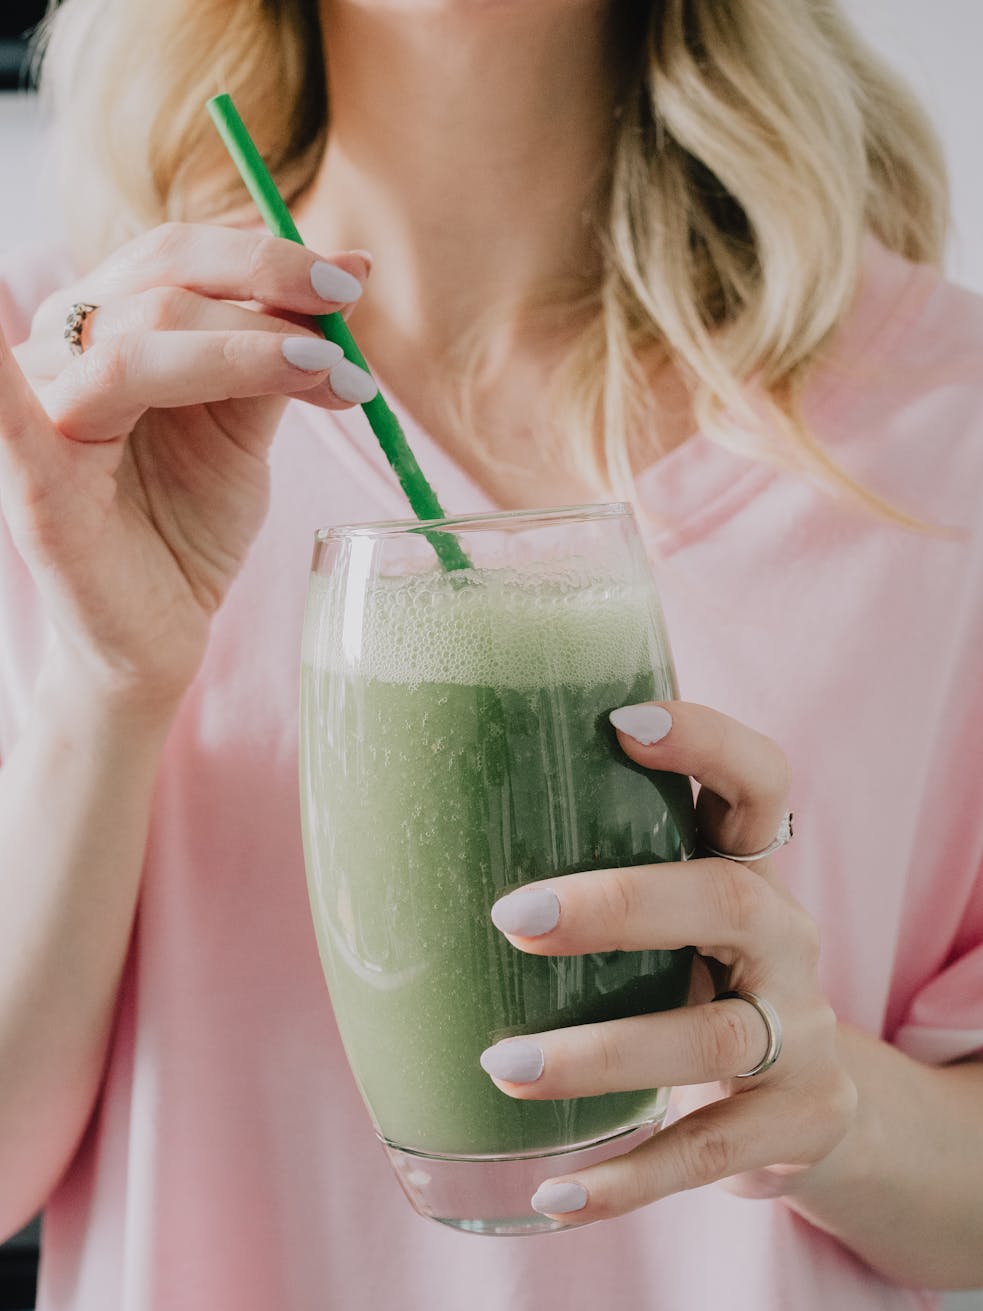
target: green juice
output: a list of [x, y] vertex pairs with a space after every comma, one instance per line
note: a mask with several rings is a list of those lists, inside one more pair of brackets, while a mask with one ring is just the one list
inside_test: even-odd
[[496, 898], [529, 881], [594, 868], [682, 859], [692, 851], [692, 797], [688, 779], [640, 770], [621, 753], [606, 715], [618, 705], [673, 696], [675, 687], [650, 584], [570, 581], [552, 569], [539, 576], [502, 570], [378, 580], [370, 583], [354, 619], [334, 581], [316, 579], [307, 614], [302, 692], [301, 789], [309, 889], [321, 955], [334, 1009], [351, 1066], [380, 1133], [389, 1142], [424, 1154], [477, 1156], [548, 1151], [598, 1139], [662, 1115], [664, 1096], [658, 1089], [543, 1102], [514, 1101], [497, 1089], [478, 1064], [481, 1050], [504, 1037], [677, 1007], [686, 999], [691, 953], [658, 951], [543, 958], [520, 953], [494, 927], [488, 914]]

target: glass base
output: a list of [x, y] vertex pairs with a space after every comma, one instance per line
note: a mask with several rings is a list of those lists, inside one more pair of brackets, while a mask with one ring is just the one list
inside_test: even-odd
[[432, 1155], [416, 1152], [380, 1138], [406, 1196], [418, 1214], [466, 1233], [509, 1237], [557, 1232], [588, 1223], [577, 1221], [575, 1212], [563, 1223], [536, 1212], [529, 1202], [540, 1184], [550, 1178], [565, 1175], [631, 1151], [651, 1138], [665, 1120], [667, 1097], [660, 1100], [658, 1117], [588, 1143], [545, 1153], [490, 1157]]

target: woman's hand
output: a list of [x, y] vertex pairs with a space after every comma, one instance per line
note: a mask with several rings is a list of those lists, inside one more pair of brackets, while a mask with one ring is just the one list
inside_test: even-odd
[[[128, 243], [80, 282], [48, 298], [36, 315], [30, 337], [14, 354], [0, 337], [0, 507], [42, 593], [60, 645], [76, 673], [95, 674], [95, 686], [132, 705], [174, 705], [193, 677], [203, 655], [212, 616], [224, 598], [265, 516], [269, 483], [266, 455], [286, 397], [298, 396], [324, 408], [341, 408], [375, 394], [375, 383], [313, 329], [308, 316], [339, 310], [357, 299], [368, 272], [368, 260], [358, 251], [322, 259], [297, 244], [254, 233], [203, 225], [166, 224]], [[85, 321], [82, 355], [73, 357], [62, 335], [66, 312], [75, 301], [99, 306]]]
[[[736, 1077], [758, 1065], [767, 1048], [767, 1030], [755, 1007], [740, 998], [712, 1003], [713, 987], [704, 988], [705, 1000], [688, 1008], [506, 1040], [482, 1054], [482, 1064], [505, 1094], [520, 1099], [566, 1098], [663, 1086], [720, 1083], [724, 1097], [682, 1118], [630, 1153], [542, 1185], [533, 1202], [538, 1211], [579, 1223], [616, 1216], [678, 1191], [727, 1178], [733, 1191], [758, 1196], [781, 1193], [783, 1175], [813, 1167], [832, 1151], [852, 1126], [857, 1092], [838, 1059], [836, 1018], [817, 984], [818, 933], [812, 920], [783, 887], [769, 859], [748, 866], [715, 857], [682, 863], [587, 872], [538, 882], [496, 902], [492, 917], [517, 949], [539, 955], [574, 955], [615, 950], [672, 949], [694, 945], [718, 975], [727, 969], [723, 988], [757, 993], [776, 1009], [784, 1034], [784, 1048], [775, 1066], [750, 1080]], [[692, 775], [701, 784], [696, 815], [700, 834], [715, 849], [740, 853], [762, 850], [774, 837], [787, 807], [788, 771], [784, 756], [772, 742], [729, 718], [699, 705], [675, 702], [659, 707], [632, 707], [620, 713], [619, 741], [629, 758], [646, 767]]]

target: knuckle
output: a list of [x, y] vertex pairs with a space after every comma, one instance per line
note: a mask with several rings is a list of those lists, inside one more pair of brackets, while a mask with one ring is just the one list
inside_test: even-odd
[[171, 220], [157, 226], [136, 239], [137, 254], [145, 260], [156, 265], [168, 265], [183, 252], [188, 242], [191, 225], [177, 220]]
[[760, 936], [769, 919], [770, 890], [764, 880], [753, 872], [731, 862], [720, 862], [719, 873], [713, 884], [719, 910], [724, 922], [742, 938], [752, 939]]
[[748, 1066], [746, 1029], [736, 1008], [727, 1004], [707, 1006], [700, 1036], [700, 1048], [698, 1056], [710, 1076], [716, 1078], [730, 1076]]
[[107, 392], [119, 389], [124, 383], [137, 351], [134, 337], [116, 336], [94, 346], [80, 357], [80, 370], [89, 386], [97, 390]]
[[815, 1010], [813, 1022], [814, 1026], [813, 1041], [813, 1046], [818, 1049], [825, 1043], [832, 1045], [835, 1041], [838, 1031], [838, 1018], [833, 1008], [826, 1000], [821, 1000]]
[[599, 1087], [605, 1091], [610, 1090], [618, 1085], [617, 1075], [623, 1064], [623, 1054], [622, 1045], [616, 1032], [612, 1032], [610, 1025], [599, 1025], [594, 1040], [593, 1062]]
[[802, 1141], [803, 1159], [810, 1161], [827, 1154], [845, 1137], [856, 1119], [859, 1098], [856, 1084], [843, 1070], [837, 1069], [830, 1077], [819, 1082], [812, 1090], [807, 1102], [803, 1102], [803, 1111], [812, 1130]]
[[51, 488], [37, 485], [26, 490], [22, 510], [22, 530], [27, 540], [31, 542], [34, 550], [43, 556], [56, 546], [61, 535], [58, 510]]
[[275, 285], [282, 258], [281, 248], [277, 239], [267, 235], [257, 235], [250, 248], [247, 269], [247, 279], [250, 287], [265, 288]]
[[[42, 560], [53, 557], [65, 535], [65, 513], [64, 490], [58, 479], [47, 478], [39, 471], [28, 469], [20, 479], [14, 496], [4, 495], [0, 500], [14, 536], [19, 544], [29, 543], [31, 552]], [[3, 490], [12, 492], [13, 488]]]
[[726, 1177], [735, 1172], [734, 1165], [734, 1149], [727, 1135], [716, 1125], [701, 1124], [687, 1129], [681, 1134], [679, 1148], [684, 1169], [693, 1186], [709, 1183]]
[[193, 294], [182, 288], [164, 286], [152, 288], [143, 295], [142, 299], [144, 312], [143, 316], [146, 327], [160, 329], [170, 329], [186, 326], [190, 321], [192, 306], [197, 302]]
[[221, 341], [220, 349], [222, 362], [227, 370], [234, 373], [240, 373], [247, 365], [247, 349], [248, 343], [244, 340], [245, 334], [232, 332], [224, 335]]
[[764, 738], [764, 745], [767, 758], [766, 768], [762, 772], [762, 789], [768, 800], [781, 804], [785, 801], [791, 789], [791, 767], [785, 754], [779, 745], [769, 738]]
[[753, 767], [748, 768], [743, 778], [735, 782], [734, 810], [746, 811], [750, 814], [760, 814], [763, 808], [784, 811], [791, 788], [792, 781], [790, 764], [781, 747], [770, 738], [759, 735], [759, 745], [753, 753]]
[[40, 303], [31, 320], [29, 338], [46, 335], [51, 329], [53, 323], [63, 324], [67, 310], [72, 303], [83, 298], [70, 288], [60, 290], [51, 294]]
[[600, 881], [598, 890], [600, 894], [599, 919], [604, 931], [604, 937], [619, 943], [624, 934], [625, 927], [633, 921], [636, 911], [636, 898], [633, 883], [627, 871], [616, 869], [607, 871]]
[[828, 1095], [827, 1100], [831, 1113], [838, 1126], [844, 1133], [854, 1119], [858, 1108], [859, 1096], [856, 1084], [844, 1071], [838, 1071], [837, 1077]]

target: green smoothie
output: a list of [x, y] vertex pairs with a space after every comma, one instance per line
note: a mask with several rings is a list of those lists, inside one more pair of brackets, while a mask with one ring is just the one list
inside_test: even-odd
[[542, 1103], [514, 1101], [498, 1090], [478, 1065], [481, 1050], [504, 1037], [665, 1009], [686, 1001], [690, 953], [657, 951], [542, 958], [519, 953], [492, 925], [489, 908], [503, 893], [534, 880], [586, 869], [681, 859], [692, 852], [692, 798], [688, 779], [640, 770], [621, 753], [606, 716], [614, 706], [675, 695], [651, 583], [582, 578], [582, 571], [551, 568], [535, 574], [501, 570], [371, 581], [354, 611], [333, 579], [315, 579], [306, 621], [302, 700], [301, 789], [309, 889], [321, 955], [336, 1016], [351, 1066], [380, 1133], [393, 1144], [419, 1152], [453, 1155], [500, 1155], [546, 1151], [595, 1140], [662, 1113], [658, 1089]]

